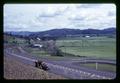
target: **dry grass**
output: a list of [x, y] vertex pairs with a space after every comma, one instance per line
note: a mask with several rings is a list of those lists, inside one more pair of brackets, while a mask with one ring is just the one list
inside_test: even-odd
[[64, 77], [50, 73], [47, 72], [37, 68], [33, 67], [29, 65], [27, 65], [11, 58], [5, 57], [4, 58], [4, 78], [7, 79], [66, 79]]

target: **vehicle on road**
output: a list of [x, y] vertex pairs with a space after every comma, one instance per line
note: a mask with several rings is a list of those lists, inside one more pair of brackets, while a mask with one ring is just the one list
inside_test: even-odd
[[35, 67], [45, 70], [49, 70], [48, 66], [42, 61], [38, 60], [36, 61], [35, 62]]

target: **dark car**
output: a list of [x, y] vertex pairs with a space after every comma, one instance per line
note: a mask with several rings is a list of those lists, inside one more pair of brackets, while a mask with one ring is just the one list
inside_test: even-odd
[[49, 70], [48, 66], [42, 61], [39, 61], [39, 60], [35, 62], [35, 67], [45, 70]]
[[48, 66], [43, 62], [41, 64], [43, 70], [49, 70]]

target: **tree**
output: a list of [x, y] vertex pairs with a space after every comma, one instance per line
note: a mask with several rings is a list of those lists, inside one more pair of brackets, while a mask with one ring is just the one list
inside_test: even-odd
[[52, 56], [62, 56], [62, 54], [60, 50], [61, 49], [57, 49], [59, 48], [54, 44], [57, 43], [53, 40], [48, 40], [50, 41], [45, 41], [43, 46], [44, 46], [45, 51], [46, 51]]

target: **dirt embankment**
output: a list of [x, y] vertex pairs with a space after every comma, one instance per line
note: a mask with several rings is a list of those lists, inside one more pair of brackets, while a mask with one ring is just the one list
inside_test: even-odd
[[47, 72], [37, 68], [31, 66], [20, 62], [9, 57], [4, 57], [4, 78], [7, 79], [66, 79], [64, 77], [50, 73]]

